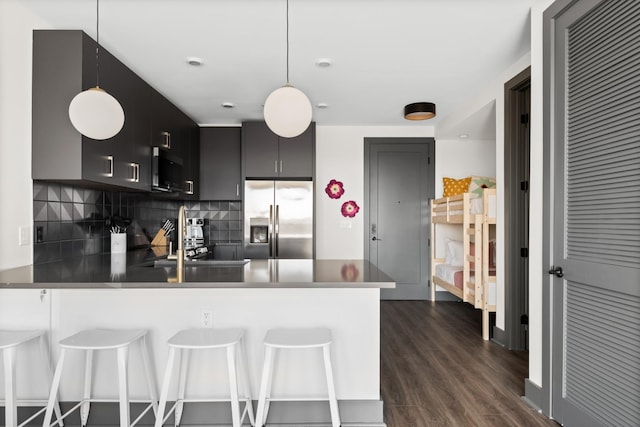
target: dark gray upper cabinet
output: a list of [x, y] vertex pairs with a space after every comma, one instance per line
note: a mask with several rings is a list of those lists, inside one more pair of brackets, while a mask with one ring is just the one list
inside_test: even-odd
[[247, 121], [242, 123], [242, 133], [244, 164], [244, 175], [247, 179], [256, 178], [293, 179], [314, 179], [315, 134], [315, 122], [311, 123], [309, 127], [303, 134], [293, 138], [282, 138], [274, 134], [263, 121]]
[[151, 191], [151, 160], [152, 146], [162, 144], [164, 130], [185, 136], [176, 139], [181, 150], [181, 141], [190, 140], [193, 130], [198, 126], [167, 100], [106, 50], [101, 46], [99, 60], [99, 85], [119, 101], [125, 111], [125, 122], [122, 130], [110, 140], [98, 141], [83, 136], [73, 127], [68, 116], [69, 104], [75, 95], [86, 89], [96, 86], [96, 42], [80, 30], [34, 30], [33, 35], [32, 159], [32, 178], [42, 180], [84, 182], [90, 185], [105, 185], [143, 191]]
[[200, 180], [200, 133], [198, 127], [188, 127], [188, 132], [187, 149], [184, 157], [185, 159], [185, 200], [199, 200], [200, 198], [201, 185]]
[[241, 127], [205, 127], [200, 129], [200, 200], [241, 200]]
[[198, 200], [199, 176], [199, 128], [193, 121], [174, 105], [158, 92], [154, 91], [151, 98], [151, 143], [152, 147], [158, 146], [165, 150], [170, 152], [173, 157], [181, 160], [183, 168], [183, 195], [186, 200]]

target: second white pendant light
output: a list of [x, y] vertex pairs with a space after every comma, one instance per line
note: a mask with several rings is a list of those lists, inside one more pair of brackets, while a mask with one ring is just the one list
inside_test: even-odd
[[274, 133], [282, 137], [290, 138], [295, 137], [301, 134], [308, 128], [312, 118], [312, 109], [311, 104], [307, 96], [300, 90], [296, 88], [289, 83], [289, 1], [287, 0], [286, 4], [287, 10], [287, 24], [286, 43], [287, 61], [286, 67], [287, 73], [287, 81], [285, 85], [277, 89], [270, 94], [264, 104], [264, 118], [267, 125]]

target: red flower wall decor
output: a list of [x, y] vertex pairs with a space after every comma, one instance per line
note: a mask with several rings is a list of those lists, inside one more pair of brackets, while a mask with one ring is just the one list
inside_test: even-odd
[[356, 202], [352, 200], [344, 203], [341, 208], [341, 212], [344, 217], [348, 217], [353, 218], [358, 212], [360, 208], [359, 207], [356, 203]]
[[341, 197], [344, 193], [345, 191], [343, 185], [343, 183], [334, 179], [332, 179], [327, 185], [325, 189], [325, 191], [329, 197], [333, 199], [337, 199]]

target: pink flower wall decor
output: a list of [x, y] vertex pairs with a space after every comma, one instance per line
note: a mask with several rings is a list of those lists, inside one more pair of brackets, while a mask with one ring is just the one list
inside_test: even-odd
[[345, 191], [343, 185], [343, 183], [334, 179], [332, 179], [327, 185], [325, 189], [325, 191], [330, 198], [333, 199], [338, 199], [343, 195]]
[[351, 200], [344, 203], [341, 208], [341, 212], [344, 217], [348, 217], [353, 218], [358, 213], [360, 208], [359, 207], [355, 201]]

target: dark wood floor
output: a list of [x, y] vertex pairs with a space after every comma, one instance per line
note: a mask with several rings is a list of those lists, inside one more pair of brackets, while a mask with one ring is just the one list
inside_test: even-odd
[[528, 375], [528, 358], [526, 352], [514, 352], [506, 350], [491, 342], [482, 341], [481, 332], [481, 312], [464, 303], [450, 302], [396, 301], [381, 301], [381, 380], [382, 396], [385, 406], [385, 420], [388, 427], [457, 426], [559, 426], [555, 422], [532, 410], [521, 398], [524, 393], [524, 380]]

